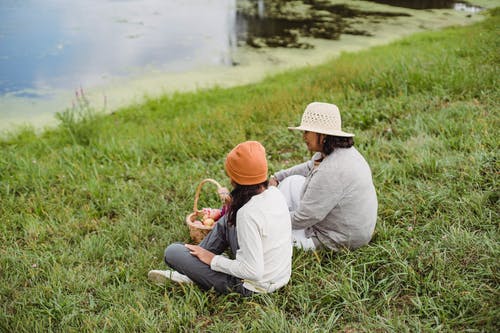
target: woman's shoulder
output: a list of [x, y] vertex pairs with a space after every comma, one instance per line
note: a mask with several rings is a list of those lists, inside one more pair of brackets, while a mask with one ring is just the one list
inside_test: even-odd
[[368, 163], [361, 153], [354, 147], [348, 148], [341, 148], [337, 149], [325, 158], [324, 162], [322, 163], [325, 170], [330, 170], [336, 174], [345, 177], [349, 175], [352, 175], [356, 177], [359, 177], [364, 174], [368, 175], [369, 173], [371, 176], [371, 171], [370, 167]]
[[346, 148], [337, 148], [330, 154], [325, 157], [325, 160], [329, 161], [331, 163], [338, 162], [342, 160], [352, 160], [361, 158], [364, 159], [358, 150], [353, 146], [354, 147]]

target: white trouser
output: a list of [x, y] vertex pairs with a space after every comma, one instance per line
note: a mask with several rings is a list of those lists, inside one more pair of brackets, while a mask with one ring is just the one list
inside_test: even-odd
[[[305, 180], [305, 177], [298, 175], [293, 175], [286, 178], [278, 184], [278, 188], [282, 193], [285, 197], [289, 210], [290, 211], [294, 211], [298, 208], [300, 201], [300, 197]], [[312, 239], [306, 237], [304, 229], [296, 229], [292, 231], [292, 241], [294, 246], [306, 250], [312, 250], [317, 249]]]

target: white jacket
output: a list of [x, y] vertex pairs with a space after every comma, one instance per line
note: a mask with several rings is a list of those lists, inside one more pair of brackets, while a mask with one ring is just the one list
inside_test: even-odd
[[291, 275], [292, 246], [291, 237], [291, 223], [288, 208], [284, 197], [276, 187], [270, 187], [263, 192], [254, 196], [242, 207], [237, 212], [236, 224], [237, 236], [239, 247], [234, 260], [218, 255], [213, 258], [211, 264], [211, 269], [244, 279], [244, 287], [255, 292], [271, 292], [287, 284]]
[[301, 175], [306, 177], [305, 183], [302, 190], [299, 206], [296, 210], [290, 212], [293, 229], [305, 229], [307, 237], [314, 236], [325, 246], [334, 250], [338, 250], [343, 247], [354, 249], [367, 244], [372, 237], [376, 223], [378, 203], [369, 165], [363, 157], [355, 148], [338, 148], [324, 158], [317, 168], [314, 168], [314, 160], [318, 160], [321, 154], [317, 152], [311, 160], [282, 171], [276, 173], [275, 177], [280, 181], [291, 175]]

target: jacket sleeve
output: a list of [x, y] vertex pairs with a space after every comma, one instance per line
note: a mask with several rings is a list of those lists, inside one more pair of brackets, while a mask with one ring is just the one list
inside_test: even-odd
[[282, 180], [292, 175], [298, 175], [307, 176], [314, 165], [312, 160], [305, 162], [294, 166], [290, 168], [276, 172], [274, 175], [279, 182], [284, 181]]
[[318, 169], [311, 175], [311, 179], [301, 199], [298, 209], [291, 212], [292, 228], [295, 229], [304, 229], [312, 226], [324, 220], [328, 214], [339, 202], [343, 196], [343, 187], [337, 175], [329, 173], [323, 169]]
[[240, 211], [237, 214], [237, 236], [239, 247], [234, 260], [218, 255], [213, 258], [211, 264], [211, 269], [217, 271], [235, 276], [239, 278], [253, 280], [260, 280], [264, 273], [264, 261], [261, 232], [257, 223]]

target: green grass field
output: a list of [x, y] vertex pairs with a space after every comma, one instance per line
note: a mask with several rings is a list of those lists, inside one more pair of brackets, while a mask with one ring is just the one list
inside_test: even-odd
[[[61, 126], [38, 135], [29, 127], [0, 140], [0, 331], [5, 332], [137, 332], [193, 332], [197, 331], [224, 332], [493, 332], [500, 331], [499, 159], [500, 10], [495, 9], [487, 20], [475, 25], [419, 34], [392, 44], [357, 53], [347, 53], [327, 64], [274, 76], [258, 84], [167, 96], [129, 107], [109, 115], [101, 115], [83, 104], [60, 115]], [[223, 170], [224, 155], [237, 143], [249, 139], [261, 141], [267, 149], [271, 173], [309, 158], [299, 133], [287, 131], [286, 126], [298, 124], [304, 107], [313, 100], [335, 103], [340, 107], [345, 130], [356, 133], [355, 144], [371, 165], [379, 201], [379, 218], [372, 244], [354, 252], [339, 253], [294, 251], [292, 281], [277, 293], [245, 299], [234, 295], [221, 296], [203, 292], [195, 287], [170, 284], [160, 287], [147, 282], [147, 271], [164, 267], [161, 255], [170, 242], [190, 240], [183, 217], [192, 210], [195, 188], [207, 176], [229, 185]], [[200, 204], [213, 207], [215, 191], [207, 185]]]

